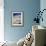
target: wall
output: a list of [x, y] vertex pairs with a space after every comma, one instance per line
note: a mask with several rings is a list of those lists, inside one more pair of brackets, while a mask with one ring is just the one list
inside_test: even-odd
[[[10, 41], [17, 41], [21, 38], [25, 36], [30, 30], [31, 32], [32, 26], [33, 23], [34, 25], [33, 21], [34, 17], [36, 17], [35, 11], [36, 12], [38, 12], [40, 9], [40, 0], [4, 0], [4, 32], [5, 40]], [[11, 26], [12, 24], [11, 25], [12, 13], [14, 11], [23, 11], [24, 13], [24, 26], [22, 27], [15, 27]]]
[[[46, 9], [46, 0], [40, 0], [40, 10]], [[45, 11], [42, 16], [44, 20], [42, 21], [44, 22], [40, 21], [40, 25], [45, 26], [46, 28], [46, 11]], [[46, 38], [45, 39], [45, 44], [46, 42]], [[46, 33], [45, 36], [46, 37]]]
[[[46, 17], [46, 11], [44, 11], [42, 16], [43, 18], [43, 23], [41, 20], [40, 25], [41, 25], [46, 27], [46, 19], [45, 21]], [[44, 9], [46, 9], [46, 5], [45, 7], [46, 3], [46, 0], [41, 0], [40, 3], [40, 7], [41, 11]]]

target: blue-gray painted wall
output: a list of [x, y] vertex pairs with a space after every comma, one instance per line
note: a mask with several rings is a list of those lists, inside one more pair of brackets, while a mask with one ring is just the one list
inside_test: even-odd
[[[4, 36], [5, 40], [10, 41], [17, 41], [21, 38], [25, 36], [30, 30], [31, 32], [32, 26], [32, 24], [34, 24], [33, 20], [35, 16], [36, 17], [38, 15], [34, 14], [39, 11], [40, 7], [40, 0], [4, 0]], [[15, 11], [23, 11], [24, 13], [24, 26], [22, 27], [13, 27], [11, 23], [12, 19], [11, 21], [12, 17], [12, 12]]]
[[[46, 27], [46, 10], [43, 12], [42, 18], [43, 16], [43, 23], [41, 20], [40, 25], [41, 25]], [[41, 10], [46, 9], [46, 4], [46, 0], [41, 0], [40, 3], [40, 10], [43, 11]]]

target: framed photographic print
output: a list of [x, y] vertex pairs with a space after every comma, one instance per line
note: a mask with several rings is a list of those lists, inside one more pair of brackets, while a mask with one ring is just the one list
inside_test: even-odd
[[15, 26], [23, 26], [23, 12], [12, 12], [12, 25]]

